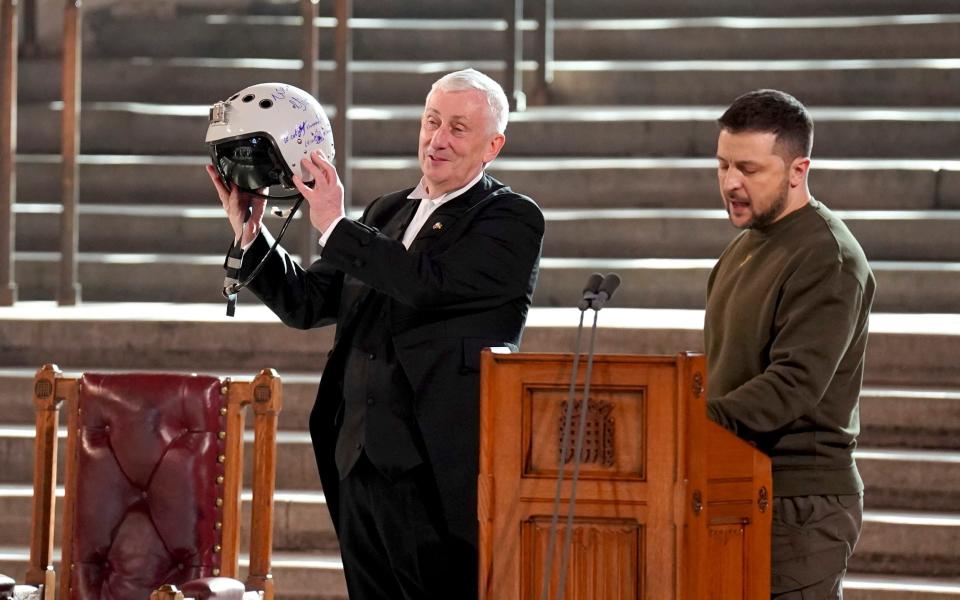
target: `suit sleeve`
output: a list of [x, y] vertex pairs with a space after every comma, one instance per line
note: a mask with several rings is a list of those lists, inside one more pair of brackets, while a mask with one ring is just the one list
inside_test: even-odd
[[770, 363], [763, 372], [722, 397], [709, 399], [708, 412], [712, 419], [738, 434], [772, 432], [789, 424], [807, 413], [820, 402], [856, 332], [860, 321], [860, 309], [864, 292], [858, 280], [836, 255], [825, 256], [821, 254], [806, 257], [797, 270], [786, 282], [781, 291], [781, 300], [776, 312], [774, 332], [769, 350]]
[[544, 228], [543, 214], [532, 201], [516, 194], [501, 194], [472, 209], [478, 211], [461, 233], [452, 231], [444, 235], [461, 235], [447, 248], [437, 253], [408, 251], [401, 242], [384, 235], [360, 222], [343, 220], [336, 227], [323, 250], [322, 261], [407, 305], [420, 310], [479, 310], [495, 307], [527, 293], [539, 258]]
[[[343, 274], [322, 261], [315, 261], [307, 270], [300, 266], [286, 250], [280, 246], [268, 256], [261, 272], [251, 281], [248, 288], [288, 326], [300, 329], [308, 329], [334, 323], [338, 312], [340, 295], [343, 283]], [[265, 228], [244, 254], [240, 274], [241, 281], [249, 276], [267, 253], [274, 240]]]

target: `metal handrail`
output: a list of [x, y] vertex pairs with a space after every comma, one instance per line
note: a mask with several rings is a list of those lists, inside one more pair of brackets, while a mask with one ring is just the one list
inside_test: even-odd
[[536, 11], [537, 29], [534, 42], [534, 58], [537, 64], [532, 93], [529, 100], [523, 90], [523, 34], [521, 25], [524, 11], [524, 0], [504, 0], [503, 8], [507, 21], [505, 47], [505, 90], [512, 110], [524, 111], [528, 103], [532, 105], [547, 105], [550, 101], [550, 89], [553, 79], [555, 15], [555, 0], [542, 0], [537, 4]]
[[537, 65], [536, 79], [534, 83], [534, 91], [530, 100], [530, 104], [541, 105], [546, 105], [550, 103], [550, 86], [553, 80], [555, 13], [555, 0], [543, 0], [540, 6], [539, 23], [535, 40], [535, 58]]
[[62, 156], [61, 183], [62, 201], [60, 251], [60, 276], [57, 301], [62, 307], [80, 303], [80, 285], [78, 281], [78, 234], [79, 224], [77, 207], [78, 201], [78, 160], [80, 141], [80, 89], [82, 49], [80, 32], [82, 27], [82, 0], [66, 0], [64, 14], [63, 58], [62, 81], [63, 108], [61, 124]]
[[17, 0], [0, 0], [0, 56], [2, 56], [2, 80], [0, 104], [0, 165], [0, 306], [11, 306], [16, 302], [17, 288], [14, 275], [15, 219], [13, 208], [16, 192], [15, 170], [17, 113]]
[[[61, 185], [62, 206], [60, 240], [61, 263], [57, 300], [59, 305], [74, 305], [80, 301], [80, 286], [77, 278], [78, 264], [78, 176], [80, 93], [82, 8], [80, 0], [66, 0], [64, 12], [63, 58], [62, 79], [63, 107], [61, 123], [62, 156]], [[17, 15], [18, 0], [0, 0], [0, 36], [3, 60], [2, 69], [3, 91], [0, 101], [0, 147], [5, 151], [0, 154], [0, 306], [10, 306], [16, 302], [17, 288], [14, 279], [15, 253], [15, 219], [13, 208], [16, 192], [15, 170], [17, 111], [17, 54], [18, 50]], [[29, 1], [27, 30], [35, 27], [35, 6]]]
[[526, 108], [526, 99], [523, 90], [523, 75], [522, 70], [523, 48], [523, 35], [521, 27], [521, 22], [523, 18], [523, 0], [504, 0], [504, 9], [507, 20], [505, 47], [506, 51], [505, 58], [505, 90], [511, 110], [522, 111]]
[[[315, 63], [319, 53], [319, 32], [315, 22], [318, 15], [318, 0], [301, 0], [300, 4], [302, 24], [302, 33], [301, 56], [302, 60], [301, 75], [301, 85], [304, 90], [316, 98], [319, 93], [319, 78]], [[303, 264], [310, 264], [317, 247], [317, 236], [308, 218], [302, 218], [299, 227], [299, 253]]]
[[349, 23], [353, 13], [353, 0], [335, 0], [335, 14], [336, 20], [334, 53], [336, 66], [335, 75], [335, 85], [336, 95], [335, 99], [336, 111], [333, 127], [334, 139], [336, 151], [335, 164], [344, 189], [345, 204], [348, 208], [351, 204], [351, 183], [352, 177], [350, 161], [352, 154], [352, 132], [348, 114], [353, 101], [353, 85], [351, 67], [353, 52], [353, 41]]
[[[336, 0], [334, 6], [335, 17], [337, 23], [334, 31], [335, 77], [334, 85], [335, 91], [334, 103], [336, 108], [333, 124], [334, 145], [336, 150], [335, 165], [344, 188], [345, 203], [349, 208], [351, 185], [350, 158], [352, 154], [352, 139], [351, 124], [347, 117], [353, 99], [351, 70], [352, 52], [352, 34], [349, 25], [353, 10], [351, 0]], [[315, 63], [319, 53], [319, 31], [315, 22], [318, 15], [318, 0], [300, 0], [302, 24], [301, 82], [303, 89], [315, 97], [319, 97], [319, 78]], [[300, 241], [300, 253], [303, 263], [310, 263], [317, 249], [317, 236], [308, 219], [304, 219]]]

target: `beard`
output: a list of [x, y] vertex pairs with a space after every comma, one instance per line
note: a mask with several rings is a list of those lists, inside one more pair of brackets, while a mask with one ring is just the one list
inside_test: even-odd
[[[789, 188], [789, 180], [785, 178], [778, 194], [772, 201], [767, 209], [754, 215], [752, 219], [739, 228], [741, 229], [758, 228], [763, 228], [768, 226], [777, 220], [782, 214], [786, 207]], [[731, 217], [730, 204], [731, 199], [728, 198], [728, 202], [726, 206], [728, 217]]]

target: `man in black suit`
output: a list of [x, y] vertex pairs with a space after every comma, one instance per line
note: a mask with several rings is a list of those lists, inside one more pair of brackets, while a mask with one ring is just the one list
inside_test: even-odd
[[[336, 340], [325, 367], [310, 425], [320, 476], [339, 539], [350, 598], [357, 600], [467, 599], [477, 597], [477, 498], [479, 407], [479, 353], [486, 346], [518, 346], [536, 282], [544, 222], [537, 204], [484, 173], [504, 145], [508, 107], [502, 88], [487, 76], [470, 69], [446, 75], [435, 83], [427, 97], [421, 122], [418, 157], [423, 175], [418, 186], [376, 198], [357, 221], [345, 217], [342, 186], [333, 167], [321, 153], [313, 153], [301, 166], [314, 177], [313, 186], [294, 176], [294, 183], [309, 203], [311, 224], [320, 232], [321, 258], [305, 269], [278, 247], [249, 288], [288, 325], [304, 329], [337, 323]], [[234, 229], [236, 242], [245, 247], [240, 276], [245, 279], [271, 246], [271, 237], [261, 225], [263, 201], [225, 186], [211, 166], [208, 170]], [[244, 223], [248, 206], [254, 215]]]

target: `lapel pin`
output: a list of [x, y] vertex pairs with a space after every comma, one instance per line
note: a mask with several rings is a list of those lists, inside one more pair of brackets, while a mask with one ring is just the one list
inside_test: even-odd
[[432, 229], [435, 230], [442, 230], [443, 226], [441, 222], [437, 222], [433, 224]]

